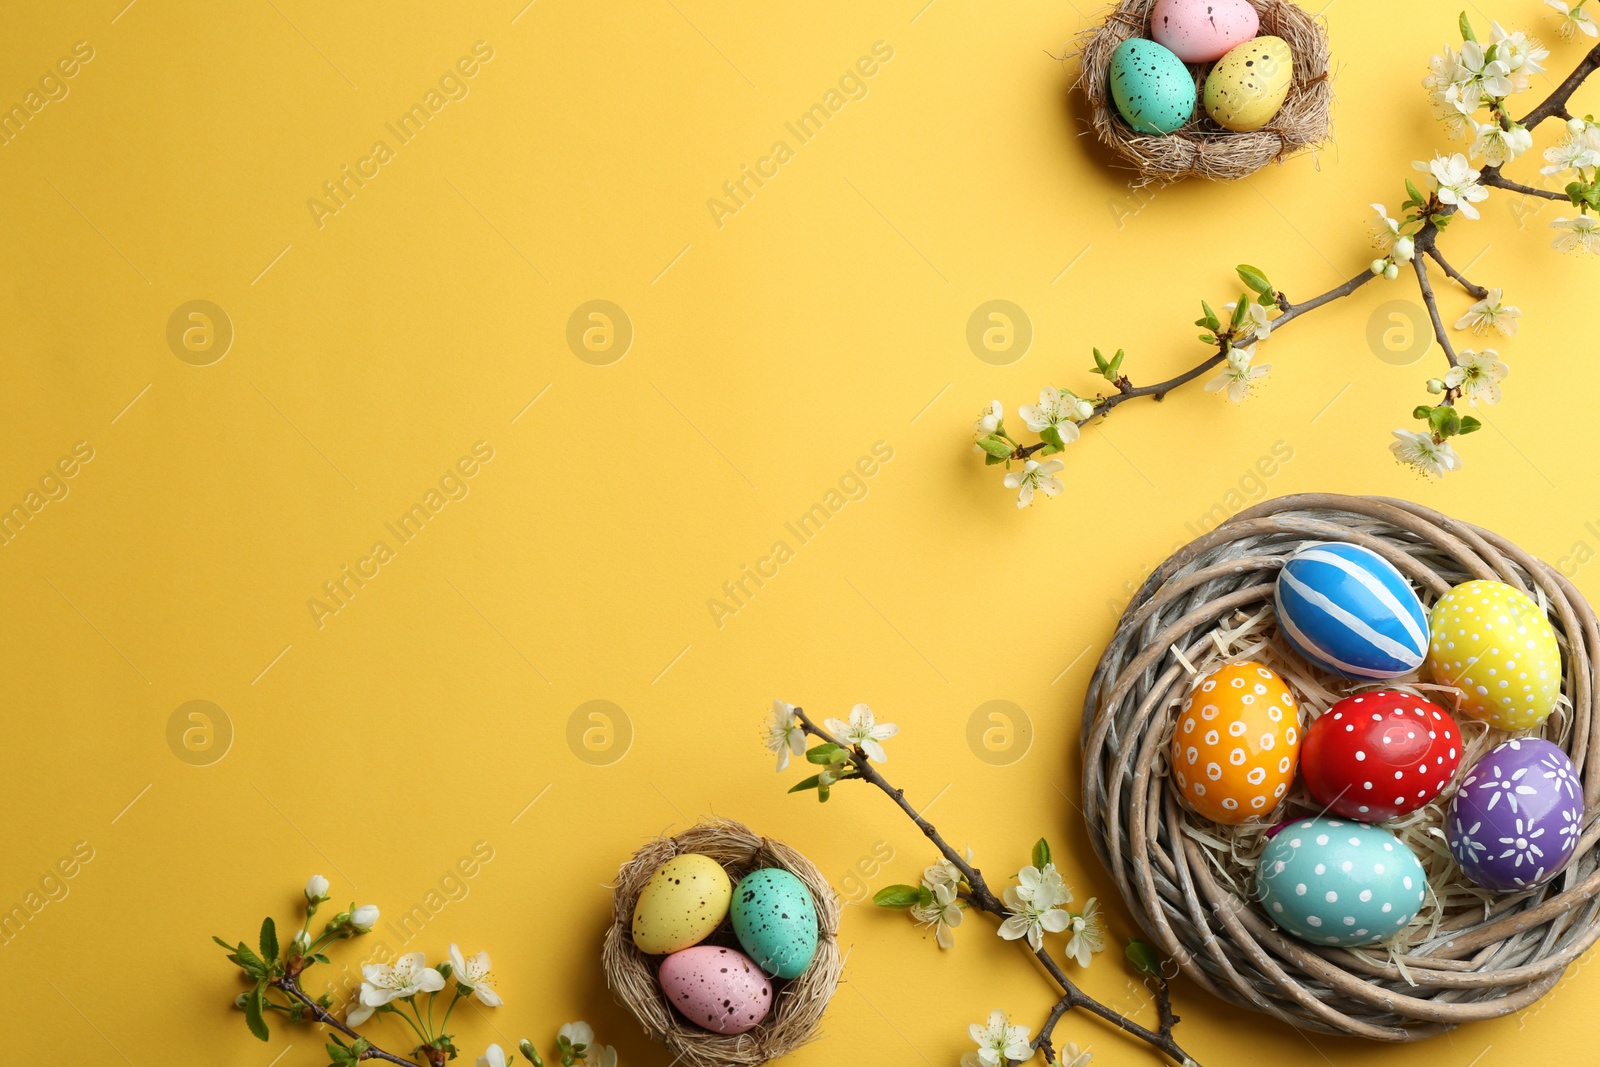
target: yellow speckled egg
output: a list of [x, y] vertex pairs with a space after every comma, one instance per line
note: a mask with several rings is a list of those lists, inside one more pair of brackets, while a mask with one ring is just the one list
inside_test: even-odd
[[1171, 776], [1182, 797], [1197, 813], [1216, 822], [1232, 825], [1267, 816], [1285, 796], [1296, 771], [1301, 734], [1296, 703], [1286, 684], [1269, 668], [1249, 661], [1222, 666], [1202, 679], [1185, 700], [1176, 721], [1171, 750]]
[[1486, 580], [1472, 580], [1450, 589], [1433, 607], [1430, 619], [1430, 644], [1424, 667], [1434, 682], [1459, 688], [1465, 693], [1461, 712], [1505, 730], [1526, 730], [1540, 725], [1556, 706], [1562, 687], [1562, 666], [1556, 634], [1544, 612], [1533, 599], [1508, 584]]
[[709, 857], [698, 854], [683, 854], [670, 859], [658, 869], [640, 893], [634, 909], [632, 928], [634, 942], [641, 951], [654, 955], [674, 953], [698, 943], [714, 931], [728, 914], [732, 893], [731, 881], [721, 865]]
[[1206, 112], [1219, 125], [1234, 132], [1249, 132], [1263, 128], [1275, 117], [1285, 101], [1292, 80], [1293, 58], [1288, 43], [1277, 37], [1263, 35], [1236, 46], [1214, 65], [1204, 85], [1203, 102]]

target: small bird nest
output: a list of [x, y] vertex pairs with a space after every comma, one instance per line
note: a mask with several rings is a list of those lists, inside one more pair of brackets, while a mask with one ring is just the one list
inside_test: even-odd
[[[620, 868], [613, 895], [614, 918], [604, 937], [602, 963], [607, 982], [617, 1000], [631, 1011], [651, 1037], [672, 1049], [676, 1062], [692, 1067], [755, 1067], [790, 1053], [818, 1037], [821, 1018], [839, 982], [843, 961], [837, 942], [840, 905], [825, 877], [805, 856], [787, 845], [760, 836], [738, 822], [711, 817], [675, 837], [659, 837], [645, 844]], [[661, 958], [645, 955], [632, 940], [632, 916], [640, 892], [658, 868], [673, 857], [685, 853], [703, 854], [720, 863], [734, 882], [756, 868], [779, 867], [797, 876], [813, 896], [818, 922], [818, 945], [810, 966], [801, 977], [787, 981], [774, 979], [775, 1003], [767, 1018], [751, 1031], [736, 1035], [717, 1034], [689, 1023], [671, 1007], [656, 978]], [[739, 948], [727, 921], [702, 943]]]
[[[1508, 1015], [1535, 1003], [1600, 936], [1600, 761], [1588, 757], [1600, 738], [1594, 707], [1600, 634], [1593, 610], [1566, 577], [1498, 535], [1412, 503], [1384, 498], [1310, 494], [1270, 500], [1247, 510], [1173, 554], [1142, 585], [1121, 620], [1087, 690], [1083, 735], [1084, 807], [1091, 841], [1147, 935], [1197, 985], [1235, 1005], [1268, 1014], [1302, 1029], [1398, 1042], [1430, 1037], [1462, 1023]], [[1422, 859], [1431, 890], [1423, 910], [1408, 928], [1383, 944], [1350, 949], [1314, 946], [1277, 929], [1254, 899], [1254, 868], [1271, 822], [1320, 814], [1321, 807], [1300, 784], [1261, 825], [1217, 826], [1191, 813], [1167, 786], [1167, 753], [1176, 715], [1197, 671], [1227, 660], [1258, 659], [1284, 676], [1305, 714], [1315, 715], [1359, 684], [1320, 673], [1298, 658], [1277, 632], [1272, 601], [1276, 576], [1299, 547], [1317, 541], [1349, 542], [1372, 549], [1400, 568], [1430, 604], [1453, 586], [1472, 579], [1498, 580], [1524, 591], [1546, 607], [1564, 657], [1563, 691], [1556, 710], [1537, 732], [1569, 753], [1584, 785], [1585, 831], [1563, 873], [1539, 889], [1512, 894], [1487, 893], [1468, 883], [1452, 860], [1441, 827], [1450, 794], [1388, 826]], [[1510, 735], [1463, 717], [1462, 734], [1469, 758]], [[1392, 683], [1448, 705], [1460, 691], [1401, 679]]]
[[1120, 115], [1110, 94], [1109, 73], [1113, 52], [1125, 39], [1149, 37], [1150, 15], [1156, 0], [1121, 0], [1100, 27], [1086, 31], [1079, 39], [1080, 72], [1078, 81], [1089, 103], [1092, 126], [1103, 143], [1138, 170], [1143, 183], [1170, 183], [1193, 175], [1214, 180], [1233, 180], [1248, 176], [1265, 166], [1326, 142], [1331, 136], [1330, 52], [1325, 31], [1305, 10], [1284, 0], [1248, 0], [1259, 14], [1259, 35], [1283, 38], [1293, 54], [1293, 75], [1288, 94], [1278, 114], [1261, 130], [1241, 133], [1229, 131], [1212, 121], [1203, 107], [1204, 83], [1212, 64], [1188, 64], [1198, 87], [1195, 114], [1184, 127], [1166, 136], [1135, 131]]

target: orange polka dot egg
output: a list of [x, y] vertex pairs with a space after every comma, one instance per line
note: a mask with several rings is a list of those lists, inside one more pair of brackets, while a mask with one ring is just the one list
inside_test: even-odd
[[1436, 601], [1430, 619], [1430, 644], [1425, 663], [1428, 674], [1436, 683], [1457, 687], [1464, 693], [1460, 712], [1504, 730], [1519, 731], [1539, 727], [1555, 708], [1561, 694], [1562, 668], [1557, 636], [1543, 609], [1526, 594], [1505, 583], [1475, 579], [1454, 587]]
[[1302, 734], [1296, 702], [1283, 680], [1269, 668], [1249, 661], [1224, 665], [1203, 678], [1184, 701], [1175, 726], [1171, 754], [1172, 779], [1186, 803], [1201, 816], [1230, 826], [1267, 817], [1285, 796], [1294, 777]]

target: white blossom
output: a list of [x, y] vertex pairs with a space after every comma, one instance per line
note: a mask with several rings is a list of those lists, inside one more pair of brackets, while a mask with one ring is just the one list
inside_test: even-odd
[[1574, 218], [1561, 217], [1551, 223], [1552, 228], [1564, 231], [1554, 240], [1553, 245], [1558, 251], [1579, 254], [1600, 253], [1600, 225], [1593, 216], [1581, 215]]
[[1447, 388], [1458, 389], [1474, 407], [1480, 400], [1489, 406], [1498, 403], [1501, 398], [1499, 383], [1508, 376], [1508, 367], [1498, 360], [1497, 352], [1493, 349], [1484, 349], [1481, 353], [1465, 349], [1459, 354], [1456, 365], [1451, 368], [1443, 378]]
[[795, 706], [774, 699], [770, 720], [767, 724], [765, 742], [767, 748], [777, 755], [777, 772], [785, 771], [789, 764], [791, 755], [803, 755], [805, 751], [805, 734], [795, 714]]
[[1067, 1042], [1057, 1050], [1058, 1055], [1057, 1060], [1059, 1067], [1088, 1067], [1092, 1059], [1092, 1054], [1086, 1050], [1081, 1050], [1075, 1042]]
[[1483, 93], [1493, 98], [1505, 98], [1515, 91], [1509, 63], [1499, 58], [1491, 60], [1487, 58], [1488, 52], [1478, 41], [1465, 41], [1461, 50], [1461, 63], [1473, 76], [1476, 83], [1482, 87]]
[[[1248, 339], [1250, 343], [1265, 341], [1271, 334], [1271, 324], [1266, 307], [1256, 302], [1250, 300], [1247, 304], [1247, 316], [1244, 321], [1252, 326], [1253, 332]], [[1237, 302], [1230, 302], [1225, 305], [1225, 309], [1230, 313], [1236, 312]]]
[[1476, 138], [1470, 150], [1473, 155], [1482, 157], [1489, 166], [1503, 166], [1531, 150], [1533, 145], [1532, 134], [1522, 125], [1513, 123], [1509, 130], [1502, 127], [1497, 120], [1475, 125]]
[[934, 927], [936, 940], [941, 950], [953, 947], [953, 928], [961, 923], [963, 909], [958, 901], [955, 885], [948, 883], [930, 885], [925, 881], [924, 886], [932, 895], [931, 904], [914, 904], [910, 910], [911, 917], [919, 924]]
[[1459, 152], [1448, 156], [1437, 156], [1430, 162], [1417, 161], [1414, 165], [1417, 170], [1431, 174], [1435, 182], [1438, 198], [1442, 203], [1456, 205], [1460, 213], [1471, 219], [1479, 219], [1479, 213], [1472, 205], [1488, 198], [1488, 190], [1477, 183], [1481, 172], [1471, 167], [1468, 158]]
[[974, 425], [974, 432], [981, 437], [985, 437], [995, 433], [1003, 418], [1003, 406], [1000, 400], [996, 399], [991, 401], [988, 407], [980, 415]]
[[1032, 1058], [1035, 1051], [1029, 1044], [1030, 1029], [1010, 1024], [1008, 1015], [997, 1010], [990, 1013], [987, 1025], [973, 1024], [969, 1027], [969, 1035], [978, 1046], [978, 1052], [966, 1054], [971, 1060], [964, 1058], [964, 1062], [974, 1062], [984, 1067], [1000, 1067], [1010, 1061], [1025, 1061]]
[[922, 875], [922, 882], [930, 888], [941, 885], [957, 886], [962, 878], [962, 874], [955, 864], [947, 859], [943, 858], [925, 868]]
[[1091, 898], [1086, 902], [1083, 913], [1072, 916], [1069, 927], [1070, 936], [1064, 952], [1067, 957], [1075, 960], [1080, 967], [1087, 967], [1091, 963], [1093, 954], [1102, 951], [1105, 946], [1105, 922], [1099, 911], [1097, 899]]
[[1424, 476], [1435, 477], [1460, 468], [1461, 460], [1448, 441], [1435, 441], [1431, 434], [1399, 429], [1392, 432], [1396, 440], [1388, 446], [1400, 462], [1414, 468]]
[[1056, 429], [1063, 444], [1071, 443], [1079, 438], [1080, 431], [1074, 419], [1077, 409], [1077, 398], [1062, 390], [1051, 387], [1041, 389], [1039, 403], [1035, 405], [1023, 405], [1017, 410], [1030, 431], [1038, 433], [1050, 428]]
[[1061, 460], [1053, 458], [1041, 463], [1030, 459], [1025, 461], [1022, 471], [1009, 471], [1004, 478], [1004, 484], [1008, 489], [1018, 489], [1018, 508], [1025, 508], [1033, 502], [1036, 490], [1041, 491], [1048, 497], [1055, 497], [1065, 489], [1063, 483], [1053, 476], [1064, 469], [1064, 464]]
[[1549, 56], [1549, 52], [1536, 38], [1530, 38], [1524, 31], [1506, 32], [1498, 22], [1492, 22], [1492, 33], [1495, 40], [1494, 49], [1496, 60], [1504, 62], [1511, 72], [1510, 77], [1514, 92], [1526, 91], [1531, 86], [1531, 76], [1546, 71], [1541, 62]]
[[1018, 876], [1020, 885], [1007, 887], [1003, 897], [1009, 913], [999, 929], [1000, 936], [1007, 940], [1026, 938], [1030, 946], [1037, 951], [1042, 948], [1043, 934], [1061, 932], [1069, 926], [1071, 916], [1060, 907], [1071, 901], [1071, 893], [1051, 864], [1047, 864], [1043, 870], [1030, 866], [1022, 868]]
[[1521, 313], [1519, 307], [1503, 304], [1503, 290], [1499, 288], [1489, 289], [1485, 298], [1474, 303], [1454, 325], [1457, 330], [1469, 329], [1480, 335], [1492, 327], [1505, 336], [1514, 336], [1518, 329], [1518, 319]]
[[507, 1067], [508, 1063], [507, 1055], [499, 1044], [489, 1044], [485, 1054], [477, 1058], [477, 1067]]
[[1251, 366], [1256, 351], [1253, 343], [1247, 346], [1231, 348], [1223, 367], [1215, 377], [1206, 383], [1204, 389], [1210, 393], [1225, 390], [1229, 400], [1238, 404], [1248, 397], [1256, 381], [1266, 376], [1271, 368], [1270, 364]]
[[486, 952], [481, 951], [472, 957], [465, 957], [456, 943], [450, 943], [448, 953], [453, 969], [453, 978], [461, 985], [467, 988], [479, 1002], [489, 1007], [499, 1007], [504, 1001], [493, 988], [490, 958]]
[[871, 761], [886, 762], [886, 756], [880, 742], [896, 736], [900, 730], [896, 724], [878, 724], [870, 707], [864, 704], [857, 704], [852, 708], [848, 722], [832, 718], [826, 720], [826, 725], [841, 745], [859, 747]]
[[406, 999], [423, 992], [436, 992], [444, 988], [445, 980], [438, 970], [426, 966], [426, 955], [420, 951], [399, 956], [392, 964], [369, 964], [362, 967], [363, 979], [359, 995], [359, 1004], [347, 1011], [346, 1021], [349, 1026], [359, 1025], [371, 1016], [376, 1009], [398, 999]]
[[1581, 0], [1571, 8], [1562, 0], [1546, 0], [1546, 4], [1560, 13], [1561, 19], [1558, 32], [1563, 39], [1570, 39], [1579, 31], [1591, 37], [1600, 36], [1600, 27], [1591, 13], [1583, 10], [1589, 0]]
[[[1409, 263], [1414, 256], [1414, 240], [1403, 234], [1396, 219], [1388, 216], [1384, 205], [1375, 203], [1370, 205], [1376, 213], [1377, 218], [1373, 225], [1373, 243], [1390, 257], [1401, 263]], [[1381, 274], [1381, 269], [1373, 272]]]
[[1570, 130], [1569, 135], [1558, 144], [1545, 150], [1543, 154], [1548, 166], [1541, 168], [1541, 173], [1547, 176], [1553, 176], [1568, 170], [1580, 171], [1585, 168], [1600, 167], [1600, 126], [1591, 125], [1581, 120], [1576, 120], [1577, 129]]

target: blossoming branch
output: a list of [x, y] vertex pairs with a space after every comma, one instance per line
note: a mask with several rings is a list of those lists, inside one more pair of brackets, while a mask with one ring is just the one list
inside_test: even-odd
[[[1423, 177], [1404, 181], [1407, 196], [1395, 217], [1377, 203], [1373, 239], [1380, 255], [1346, 282], [1312, 298], [1294, 303], [1255, 266], [1237, 266], [1241, 294], [1220, 313], [1203, 300], [1199, 339], [1211, 351], [1203, 361], [1168, 380], [1137, 386], [1124, 371], [1124, 350], [1108, 357], [1096, 348], [1090, 374], [1108, 384], [1090, 397], [1054, 385], [1043, 388], [1038, 403], [1020, 406], [1017, 414], [1035, 440], [1023, 442], [1007, 428], [1002, 402], [993, 400], [975, 422], [975, 448], [989, 465], [1005, 465], [1004, 485], [1017, 492], [1017, 507], [1029, 506], [1039, 493], [1053, 497], [1063, 492], [1061, 452], [1081, 435], [1081, 427], [1133, 399], [1158, 399], [1215, 371], [1203, 388], [1242, 403], [1260, 384], [1272, 367], [1258, 361], [1258, 347], [1301, 315], [1348, 296], [1373, 279], [1397, 280], [1402, 272], [1412, 274], [1446, 365], [1422, 384], [1434, 400], [1412, 408], [1422, 429], [1395, 429], [1390, 449], [1400, 462], [1431, 478], [1461, 468], [1453, 440], [1482, 428], [1478, 419], [1458, 412], [1458, 405], [1497, 404], [1508, 369], [1495, 348], [1457, 348], [1445, 326], [1429, 263], [1474, 301], [1454, 322], [1454, 331], [1514, 337], [1521, 309], [1504, 301], [1504, 289], [1477, 284], [1446, 260], [1439, 241], [1456, 216], [1475, 221], [1492, 189], [1565, 203], [1576, 211], [1553, 220], [1555, 250], [1581, 255], [1600, 254], [1600, 128], [1592, 115], [1579, 117], [1567, 110], [1572, 95], [1600, 66], [1600, 46], [1593, 46], [1555, 90], [1518, 119], [1508, 101], [1528, 90], [1551, 53], [1534, 38], [1492, 22], [1489, 43], [1480, 41], [1465, 13], [1458, 22], [1463, 43], [1433, 57], [1424, 83], [1432, 109], [1451, 137], [1468, 142], [1466, 148], [1413, 164]], [[1560, 193], [1507, 178], [1501, 169], [1534, 150], [1533, 130], [1552, 119], [1565, 123], [1563, 139], [1545, 150], [1542, 175], [1566, 180]], [[1600, 0], [1546, 1], [1560, 15], [1560, 36], [1600, 35], [1589, 7]]]
[[[819, 771], [790, 787], [790, 793], [812, 791], [825, 803], [838, 782], [864, 780], [888, 796], [936, 847], [940, 858], [924, 869], [919, 885], [890, 885], [873, 896], [878, 907], [907, 912], [915, 923], [931, 930], [940, 950], [954, 948], [954, 931], [972, 909], [995, 919], [1000, 938], [1024, 943], [1058, 988], [1059, 995], [1036, 1036], [1001, 1011], [992, 1011], [986, 1024], [973, 1024], [968, 1032], [978, 1049], [963, 1054], [962, 1067], [1010, 1067], [1042, 1053], [1049, 1067], [1087, 1067], [1091, 1055], [1074, 1043], [1054, 1044], [1055, 1029], [1065, 1014], [1076, 1009], [1100, 1018], [1185, 1067], [1199, 1067], [1173, 1037], [1178, 1018], [1173, 1012], [1162, 962], [1151, 944], [1135, 937], [1127, 942], [1124, 954], [1133, 968], [1154, 991], [1158, 1028], [1149, 1029], [1085, 993], [1064, 970], [1063, 961], [1086, 968], [1105, 947], [1106, 924], [1095, 897], [1088, 898], [1080, 912], [1067, 909], [1075, 896], [1054, 864], [1048, 843], [1041, 838], [1034, 846], [1030, 863], [1018, 869], [1014, 882], [997, 895], [968, 851], [960, 854], [877, 768], [888, 759], [882, 744], [900, 733], [897, 725], [879, 722], [868, 705], [856, 704], [846, 720], [828, 718], [820, 728], [799, 707], [775, 700], [765, 733], [766, 748], [776, 755], [780, 774], [797, 755]], [[1065, 935], [1061, 963], [1052, 953], [1054, 935]]]

